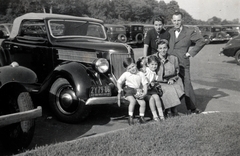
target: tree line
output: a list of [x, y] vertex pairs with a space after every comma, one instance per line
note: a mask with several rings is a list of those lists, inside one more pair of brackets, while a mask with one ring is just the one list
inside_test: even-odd
[[224, 24], [238, 24], [240, 19], [235, 19], [231, 21], [223, 20], [215, 16], [206, 21], [199, 20], [193, 19], [191, 15], [185, 10], [180, 8], [177, 2], [173, 0], [166, 4], [164, 0], [157, 1], [155, 0], [0, 0], [0, 23], [12, 22], [17, 17], [26, 13], [32, 12], [41, 13], [53, 13], [70, 15], [79, 16], [86, 16], [103, 20], [106, 23], [112, 24], [113, 23], [117, 24], [128, 23], [145, 23], [147, 24], [152, 23], [152, 18], [156, 15], [162, 15], [165, 19], [165, 24], [171, 24], [171, 16], [175, 11], [179, 11], [183, 12], [185, 16], [184, 18], [185, 24], [194, 25], [200, 25], [209, 24], [213, 25]]

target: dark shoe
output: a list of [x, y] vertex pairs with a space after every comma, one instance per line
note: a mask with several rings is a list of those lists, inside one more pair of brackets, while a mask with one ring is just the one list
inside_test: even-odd
[[166, 118], [170, 118], [173, 117], [172, 113], [168, 112], [166, 115]]
[[146, 119], [145, 121], [144, 117], [140, 116], [138, 120], [140, 124], [146, 123]]
[[199, 114], [203, 112], [197, 108], [190, 111], [192, 112], [190, 113], [195, 114]]
[[130, 125], [134, 125], [134, 123], [133, 116], [129, 116], [128, 121], [129, 126]]
[[176, 112], [171, 114], [173, 115], [171, 116], [175, 117], [180, 116], [179, 113]]

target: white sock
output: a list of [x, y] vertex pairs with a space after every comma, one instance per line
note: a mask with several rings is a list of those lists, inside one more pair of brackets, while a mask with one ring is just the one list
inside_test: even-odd
[[154, 118], [157, 118], [158, 116], [156, 111], [153, 111], [152, 113]]
[[133, 116], [133, 112], [129, 112], [129, 114], [128, 112], [129, 116]]
[[140, 113], [140, 116], [143, 117], [144, 117], [144, 113]]

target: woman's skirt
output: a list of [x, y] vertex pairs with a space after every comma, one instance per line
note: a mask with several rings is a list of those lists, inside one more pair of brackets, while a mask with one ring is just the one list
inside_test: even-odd
[[182, 81], [182, 80], [180, 77], [174, 84], [170, 85], [166, 83], [160, 83], [162, 88], [163, 94], [161, 98], [165, 109], [167, 109], [173, 107], [174, 107], [181, 104], [180, 98], [184, 95], [184, 87]]

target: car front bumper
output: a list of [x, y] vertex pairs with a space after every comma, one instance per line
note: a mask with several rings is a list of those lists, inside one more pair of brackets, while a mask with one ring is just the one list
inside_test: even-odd
[[42, 108], [43, 107], [39, 106], [35, 109], [34, 109], [26, 111], [15, 113], [4, 115], [0, 116], [0, 127], [8, 125], [19, 122], [35, 118], [43, 116], [42, 115]]

